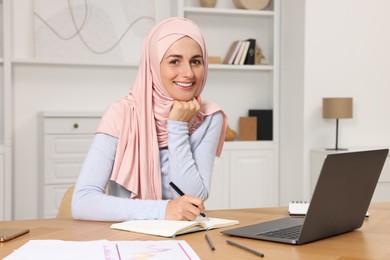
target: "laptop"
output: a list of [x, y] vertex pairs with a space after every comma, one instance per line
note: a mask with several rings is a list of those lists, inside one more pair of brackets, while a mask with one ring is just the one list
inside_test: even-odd
[[363, 223], [376, 186], [381, 172], [388, 154], [388, 149], [373, 150], [330, 154], [326, 156], [324, 163], [313, 194], [307, 213], [305, 217], [288, 217], [222, 231], [220, 232], [226, 235], [235, 236], [298, 245], [303, 244], [352, 231], [361, 227]]

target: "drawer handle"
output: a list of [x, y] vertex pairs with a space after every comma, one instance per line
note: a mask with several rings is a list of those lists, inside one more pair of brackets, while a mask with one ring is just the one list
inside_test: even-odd
[[76, 130], [79, 126], [76, 122], [73, 126]]

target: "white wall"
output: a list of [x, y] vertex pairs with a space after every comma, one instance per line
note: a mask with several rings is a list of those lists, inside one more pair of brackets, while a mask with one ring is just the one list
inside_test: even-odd
[[304, 20], [305, 11], [304, 0], [297, 1], [281, 0], [281, 50], [280, 55], [281, 59], [280, 100], [280, 186], [281, 193], [279, 198], [282, 205], [287, 204], [289, 201], [302, 198], [303, 183], [304, 147], [303, 121], [304, 99], [304, 36], [305, 18]]
[[[297, 4], [304, 6], [304, 14], [301, 10], [295, 10], [289, 0], [283, 0], [282, 8], [286, 8], [282, 15], [287, 13], [290, 17], [304, 15], [303, 52], [302, 57], [297, 59], [298, 66], [303, 65], [303, 73], [298, 69], [298, 76], [293, 72], [297, 70], [293, 65], [289, 67], [284, 66], [291, 63], [285, 53], [296, 52], [301, 55], [301, 47], [293, 45], [302, 37], [299, 22], [295, 20], [298, 40], [290, 33], [288, 21], [283, 24], [282, 33], [286, 38], [284, 42], [282, 36], [282, 63], [284, 68], [282, 72], [282, 91], [286, 97], [291, 86], [302, 85], [296, 89], [303, 95], [303, 104], [297, 105], [300, 100], [291, 97], [284, 99], [282, 103], [283, 111], [291, 109], [296, 112], [297, 121], [282, 115], [282, 137], [289, 138], [298, 138], [298, 144], [281, 141], [281, 151], [292, 150], [298, 153], [289, 157], [285, 154], [281, 162], [283, 166], [282, 178], [288, 175], [296, 176], [296, 181], [282, 192], [282, 203], [292, 199], [309, 199], [307, 187], [310, 167], [309, 154], [310, 150], [314, 148], [335, 147], [335, 121], [322, 119], [322, 97], [354, 97], [354, 114], [353, 119], [340, 120], [339, 147], [390, 147], [390, 122], [386, 120], [388, 111], [390, 111], [390, 75], [388, 71], [390, 55], [390, 34], [388, 33], [390, 2], [386, 0], [373, 0], [368, 2], [361, 0], [327, 0], [293, 1]], [[297, 163], [296, 159], [300, 159], [303, 164]], [[300, 178], [303, 174], [304, 179]]]

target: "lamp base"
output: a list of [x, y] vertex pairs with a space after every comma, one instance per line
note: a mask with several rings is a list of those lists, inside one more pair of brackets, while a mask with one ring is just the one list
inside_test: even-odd
[[346, 151], [349, 149], [345, 148], [325, 148], [325, 150], [338, 151]]

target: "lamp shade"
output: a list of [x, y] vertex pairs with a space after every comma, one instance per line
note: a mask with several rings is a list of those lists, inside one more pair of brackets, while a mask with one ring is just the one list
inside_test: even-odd
[[351, 98], [323, 98], [323, 118], [335, 119], [342, 118], [352, 118], [353, 114], [353, 99]]

